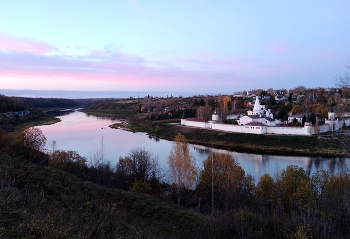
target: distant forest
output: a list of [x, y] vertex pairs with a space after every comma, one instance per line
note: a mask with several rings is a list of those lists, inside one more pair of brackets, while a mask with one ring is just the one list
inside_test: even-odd
[[83, 107], [102, 101], [107, 99], [74, 99], [52, 98], [38, 98], [16, 97], [12, 97], [0, 95], [0, 113], [5, 113], [11, 111], [19, 111], [27, 109], [38, 108], [49, 108], [47, 107], [60, 108]]

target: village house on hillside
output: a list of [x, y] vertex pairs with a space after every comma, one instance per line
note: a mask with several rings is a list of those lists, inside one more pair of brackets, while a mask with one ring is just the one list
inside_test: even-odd
[[11, 118], [15, 116], [16, 115], [20, 117], [21, 117], [25, 115], [29, 115], [30, 113], [30, 111], [28, 110], [24, 110], [22, 111], [18, 111], [12, 112], [12, 111], [5, 113], [4, 112], [5, 116], [8, 116], [6, 117]]

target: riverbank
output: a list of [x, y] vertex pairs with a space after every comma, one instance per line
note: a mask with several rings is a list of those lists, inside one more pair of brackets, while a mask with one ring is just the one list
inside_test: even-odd
[[185, 126], [181, 126], [179, 123], [175, 124], [174, 120], [170, 121], [150, 121], [146, 120], [138, 121], [133, 120], [126, 124], [114, 124], [109, 127], [114, 128], [125, 128], [134, 132], [145, 132], [154, 137], [169, 140], [173, 140], [176, 134], [180, 133], [184, 135], [190, 143], [227, 150], [247, 153], [270, 154], [276, 155], [305, 156], [343, 157], [350, 157], [349, 153], [338, 145], [330, 144], [326, 145], [316, 136], [268, 135], [261, 135], [237, 133], [232, 133], [220, 131], [203, 129]]
[[3, 117], [0, 118], [0, 128], [1, 128], [6, 132], [12, 132], [20, 130], [26, 127], [30, 127], [44, 125], [49, 125], [54, 124], [61, 121], [60, 119], [55, 117], [51, 115], [40, 112], [38, 113], [32, 114], [20, 117], [21, 118], [14, 118], [16, 117], [11, 118]]
[[[134, 102], [129, 103], [109, 105], [80, 110], [83, 112], [95, 115], [127, 119], [127, 123], [117, 123], [110, 126], [112, 128], [120, 128], [129, 130], [133, 132], [144, 132], [153, 137], [172, 141], [178, 132], [185, 135], [189, 143], [244, 153], [267, 154], [277, 155], [300, 156], [346, 157], [350, 157], [350, 152], [344, 148], [337, 142], [323, 140], [316, 136], [277, 135], [262, 135], [226, 132], [207, 129], [203, 129], [185, 126], [180, 126], [180, 119], [156, 120], [143, 119], [140, 117], [136, 117], [135, 108], [138, 104]], [[123, 113], [123, 109], [128, 109]]]

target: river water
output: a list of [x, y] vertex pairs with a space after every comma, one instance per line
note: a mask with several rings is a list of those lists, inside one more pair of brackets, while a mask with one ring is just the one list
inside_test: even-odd
[[[82, 156], [86, 157], [88, 161], [91, 159], [96, 151], [101, 150], [102, 143], [105, 154], [105, 159], [110, 161], [114, 167], [118, 161], [119, 157], [125, 157], [132, 148], [140, 147], [145, 149], [150, 152], [153, 156], [158, 158], [158, 162], [166, 175], [168, 167], [167, 162], [172, 145], [171, 141], [155, 139], [150, 137], [145, 133], [134, 133], [119, 129], [112, 129], [108, 126], [118, 121], [109, 118], [92, 116], [78, 111], [67, 111], [62, 113], [59, 117], [62, 121], [55, 124], [37, 127], [42, 130], [47, 139], [47, 149], [50, 150], [52, 142], [56, 141], [56, 149], [65, 150], [75, 150]], [[274, 176], [288, 165], [295, 165], [310, 171], [312, 173], [322, 169], [327, 170], [334, 174], [346, 171], [350, 168], [350, 158], [332, 158], [301, 156], [282, 156], [254, 154], [231, 152], [229, 152], [245, 171], [247, 174], [251, 174], [257, 182], [263, 174], [267, 173]], [[210, 148], [198, 145], [190, 145], [190, 150], [192, 154], [196, 159], [197, 167], [203, 168], [203, 161], [209, 156]], [[228, 152], [224, 150], [212, 149], [218, 152]]]

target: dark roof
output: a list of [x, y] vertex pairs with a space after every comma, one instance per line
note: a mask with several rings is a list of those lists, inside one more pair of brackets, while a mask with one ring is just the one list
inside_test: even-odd
[[307, 114], [308, 113], [298, 113], [300, 114], [296, 114], [288, 117], [297, 118], [303, 118], [305, 116], [306, 118]]
[[253, 119], [260, 118], [260, 115], [247, 115], [245, 116], [249, 117]]
[[266, 120], [270, 121], [274, 121], [275, 120], [270, 117], [265, 117]]
[[186, 119], [190, 121], [201, 122], [207, 122], [205, 120], [197, 118], [193, 118], [189, 119]]
[[253, 126], [268, 126], [259, 122], [251, 122], [244, 125]]

